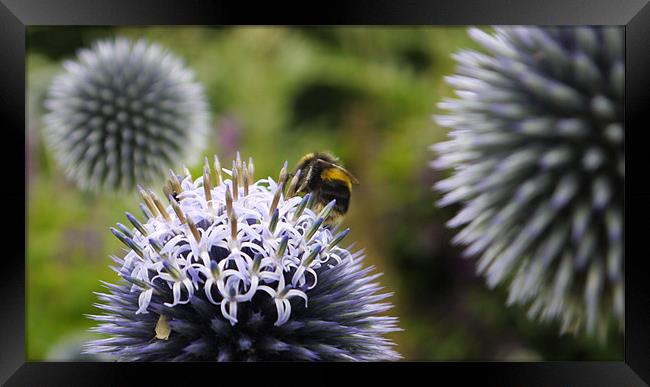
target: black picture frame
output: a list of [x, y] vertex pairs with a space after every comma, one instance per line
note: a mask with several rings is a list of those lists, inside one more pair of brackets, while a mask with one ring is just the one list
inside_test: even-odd
[[[477, 380], [481, 385], [522, 386], [640, 386], [650, 383], [650, 289], [642, 263], [647, 254], [643, 251], [630, 255], [626, 265], [626, 282], [625, 356], [622, 362], [435, 362], [375, 364], [295, 364], [259, 363], [254, 365], [197, 363], [89, 363], [25, 362], [25, 294], [26, 202], [27, 182], [21, 168], [25, 166], [25, 34], [27, 26], [41, 25], [188, 25], [192, 24], [375, 25], [465, 25], [514, 24], [560, 25], [588, 24], [593, 25], [624, 25], [626, 33], [626, 76], [625, 121], [632, 139], [628, 156], [627, 181], [635, 181], [633, 189], [627, 183], [625, 199], [633, 210], [626, 218], [626, 225], [636, 219], [640, 225], [650, 212], [650, 189], [639, 183], [650, 164], [650, 153], [640, 148], [648, 143], [648, 129], [644, 128], [650, 96], [650, 7], [645, 0], [579, 0], [513, 1], [505, 0], [389, 1], [340, 1], [291, 3], [224, 2], [213, 0], [141, 0], [137, 1], [113, 0], [92, 1], [76, 0], [0, 0], [0, 117], [4, 119], [2, 144], [7, 145], [0, 153], [4, 181], [3, 188], [4, 250], [0, 257], [0, 382], [10, 386], [81, 385], [126, 385], [143, 375], [147, 385], [165, 385], [173, 375], [200, 382], [251, 379], [302, 371], [310, 380], [319, 375], [341, 378], [344, 373], [357, 371], [361, 376], [379, 379], [390, 374], [420, 378], [411, 372], [422, 373], [428, 382], [450, 380], [455, 385]], [[627, 228], [635, 245], [640, 247], [645, 227]]]

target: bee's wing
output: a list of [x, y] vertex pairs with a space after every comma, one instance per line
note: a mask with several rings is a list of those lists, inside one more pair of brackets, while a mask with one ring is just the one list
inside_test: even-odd
[[353, 184], [358, 185], [359, 185], [359, 181], [347, 170], [341, 166], [336, 164], [331, 163], [321, 160], [318, 161], [320, 162], [330, 166], [338, 169], [345, 173], [351, 180]]

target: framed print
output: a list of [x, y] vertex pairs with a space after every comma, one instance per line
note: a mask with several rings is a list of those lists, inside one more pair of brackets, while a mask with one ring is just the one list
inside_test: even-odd
[[[357, 370], [371, 377], [415, 371], [465, 383], [505, 386], [644, 386], [650, 379], [650, 317], [641, 243], [644, 227], [626, 227], [632, 219], [645, 220], [650, 192], [640, 184], [649, 156], [642, 150], [650, 58], [646, 58], [650, 9], [644, 1], [563, 1], [525, 4], [497, 1], [394, 4], [390, 2], [255, 6], [213, 1], [180, 2], [62, 1], [48, 2], [0, 0], [0, 27], [3, 50], [0, 95], [5, 131], [7, 253], [3, 264], [0, 380], [8, 385], [126, 385], [145, 373], [151, 384], [166, 383], [169, 371], [197, 380], [272, 374], [283, 368], [313, 376], [323, 368]], [[640, 251], [626, 261], [626, 230]], [[626, 157], [626, 130], [633, 127], [632, 157]], [[636, 180], [631, 189], [625, 175]]]

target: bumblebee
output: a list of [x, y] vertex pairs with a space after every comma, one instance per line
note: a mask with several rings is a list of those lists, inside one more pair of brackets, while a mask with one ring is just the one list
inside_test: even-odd
[[354, 184], [359, 184], [358, 180], [348, 171], [339, 164], [339, 160], [334, 156], [325, 152], [308, 153], [300, 159], [293, 176], [299, 174], [296, 186], [298, 187], [295, 192], [296, 194], [305, 193], [312, 193], [313, 209], [318, 212], [335, 198], [336, 202], [326, 222], [330, 224], [336, 224], [340, 222], [348, 209], [350, 201], [352, 186]]

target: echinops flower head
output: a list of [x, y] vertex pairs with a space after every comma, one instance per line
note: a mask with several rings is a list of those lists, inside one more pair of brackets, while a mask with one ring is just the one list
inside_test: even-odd
[[63, 62], [64, 72], [55, 77], [49, 88], [45, 104], [48, 113], [44, 117], [44, 132], [47, 143], [65, 174], [81, 188], [94, 191], [106, 190], [113, 191], [134, 189], [136, 184], [149, 184], [162, 176], [176, 162], [192, 163], [203, 148], [209, 125], [208, 105], [202, 85], [194, 80], [194, 73], [183, 65], [181, 60], [157, 44], [151, 44], [142, 39], [134, 42], [124, 38], [96, 41], [91, 48], [80, 49], [76, 59]]
[[362, 267], [363, 253], [340, 246], [350, 229], [337, 231], [323, 225], [335, 201], [316, 213], [310, 208], [310, 196], [285, 196], [285, 191], [294, 192], [296, 179], [287, 182], [286, 163], [277, 182], [270, 177], [255, 182], [253, 161], [242, 162], [238, 155], [231, 170], [223, 169], [215, 156], [213, 173], [206, 160], [202, 177], [194, 180], [186, 169], [182, 177], [170, 172], [170, 179], [164, 190], [170, 204], [164, 205], [154, 192], [140, 188], [144, 202], [141, 206], [146, 219], [143, 223], [127, 212], [132, 228], [119, 224], [111, 230], [128, 248], [125, 255], [113, 258], [117, 265], [114, 269], [122, 279], [118, 284], [105, 283], [108, 293], [99, 293], [100, 304], [96, 304], [105, 314], [89, 316], [100, 323], [94, 331], [110, 336], [87, 343], [87, 352], [108, 354], [121, 361], [175, 361], [354, 360], [367, 361], [400, 359], [391, 342], [385, 335], [398, 330], [396, 318], [382, 315], [393, 306], [384, 300], [391, 294], [382, 292], [371, 267]]
[[443, 100], [439, 105], [448, 114], [436, 117], [438, 125], [451, 128], [450, 140], [433, 146], [440, 156], [432, 164], [435, 168], [453, 170], [450, 177], [437, 183], [434, 187], [445, 194], [438, 205], [460, 204], [461, 209], [447, 225], [462, 228], [453, 241], [467, 246], [464, 256], [480, 256], [477, 267], [491, 287], [504, 282], [509, 284], [509, 303], [529, 305], [529, 317], [545, 320], [560, 320], [563, 331], [597, 333], [604, 338], [610, 322], [616, 320], [622, 330], [624, 309], [623, 277], [624, 251], [623, 191], [625, 180], [623, 105], [624, 69], [622, 27], [498, 27], [493, 34], [472, 27], [468, 33], [485, 51], [462, 50], [453, 55], [458, 63], [456, 75], [445, 78], [459, 98]]

